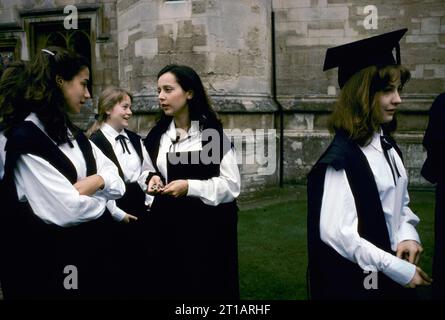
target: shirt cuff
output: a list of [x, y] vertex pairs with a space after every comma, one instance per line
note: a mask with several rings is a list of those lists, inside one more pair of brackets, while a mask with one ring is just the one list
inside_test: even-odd
[[188, 179], [188, 187], [187, 196], [195, 197], [199, 197], [201, 194], [200, 186], [201, 182], [200, 180], [196, 180]]
[[116, 206], [111, 214], [114, 220], [119, 222], [122, 221], [126, 214], [126, 212], [121, 209], [120, 208]]
[[415, 274], [416, 270], [416, 266], [413, 264], [399, 258], [395, 256], [391, 255], [391, 260], [387, 268], [382, 272], [394, 281], [403, 286], [407, 285], [413, 278]]
[[145, 207], [146, 205], [149, 209], [150, 208], [152, 203], [154, 199], [154, 196], [146, 194], [145, 197]]
[[137, 181], [141, 189], [145, 192], [147, 191], [148, 186], [146, 182], [146, 180], [150, 172], [151, 171], [144, 171], [139, 177]]
[[95, 194], [96, 195], [104, 197], [107, 200], [115, 200], [120, 198], [125, 194], [126, 190], [125, 184], [122, 179], [118, 176], [117, 179], [106, 175], [97, 174], [102, 177], [104, 181], [104, 186], [102, 189], [98, 189]]
[[104, 181], [104, 185], [102, 189], [98, 189], [101, 191], [101, 190], [103, 191], [107, 190], [107, 189], [111, 183], [111, 181], [108, 181], [108, 178], [107, 180], [106, 175], [102, 175], [98, 174]]
[[397, 235], [398, 244], [399, 243], [406, 240], [412, 240], [417, 241], [420, 245], [420, 239], [418, 234], [414, 226], [408, 223], [405, 223], [400, 226]]

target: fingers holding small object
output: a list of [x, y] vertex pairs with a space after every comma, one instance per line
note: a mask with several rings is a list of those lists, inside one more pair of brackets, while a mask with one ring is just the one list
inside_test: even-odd
[[151, 191], [154, 192], [158, 192], [162, 191], [162, 187], [163, 188], [161, 184], [153, 184], [151, 187]]

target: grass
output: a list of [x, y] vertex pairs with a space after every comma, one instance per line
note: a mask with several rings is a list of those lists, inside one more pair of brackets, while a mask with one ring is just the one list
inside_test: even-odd
[[[240, 287], [242, 299], [253, 300], [306, 300], [306, 269], [307, 259], [306, 236], [306, 186], [288, 186], [282, 189], [275, 189], [258, 192], [254, 197], [239, 199], [240, 208], [238, 229], [239, 243]], [[425, 250], [420, 263], [421, 268], [431, 275], [434, 229], [434, 195], [433, 191], [411, 190], [410, 194], [411, 198], [411, 209], [420, 217], [421, 222], [417, 228]], [[422, 288], [417, 290], [421, 298], [426, 299], [431, 297], [431, 288]]]
[[[257, 194], [253, 198], [240, 200], [239, 231], [240, 286], [242, 299], [299, 300], [306, 300], [306, 270], [307, 258], [306, 235], [306, 193], [305, 186], [294, 186], [281, 189], [268, 190]], [[411, 208], [421, 219], [418, 230], [425, 250], [420, 263], [421, 268], [431, 275], [434, 228], [434, 195], [433, 191], [410, 190]], [[417, 291], [421, 298], [428, 299], [431, 295], [430, 288], [421, 288]]]

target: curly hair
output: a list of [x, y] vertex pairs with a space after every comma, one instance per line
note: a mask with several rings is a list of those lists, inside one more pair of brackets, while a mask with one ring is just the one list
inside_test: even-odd
[[79, 72], [85, 68], [89, 68], [89, 63], [86, 58], [74, 52], [58, 47], [49, 47], [38, 52], [28, 68], [28, 81], [25, 96], [25, 100], [30, 112], [35, 112], [40, 120], [43, 124], [48, 135], [59, 145], [71, 141], [73, 137], [68, 137], [67, 129], [70, 129], [74, 137], [80, 131], [71, 121], [66, 110], [66, 101], [62, 91], [56, 83], [56, 75], [67, 81], [72, 80]]
[[24, 107], [23, 99], [26, 86], [26, 62], [19, 60], [10, 64], [4, 71], [0, 79], [0, 130], [4, 131], [6, 136], [9, 130], [9, 129], [23, 120], [29, 113]]
[[373, 134], [383, 127], [383, 130], [388, 134], [396, 130], [396, 118], [387, 124], [381, 125], [381, 112], [377, 97], [387, 86], [395, 83], [400, 80], [400, 85], [403, 87], [410, 78], [410, 73], [408, 69], [400, 65], [388, 65], [386, 66], [371, 66], [361, 70], [352, 76], [346, 83], [342, 89], [328, 122], [329, 130], [333, 133], [339, 131], [343, 131], [354, 141], [363, 146], [369, 143]]

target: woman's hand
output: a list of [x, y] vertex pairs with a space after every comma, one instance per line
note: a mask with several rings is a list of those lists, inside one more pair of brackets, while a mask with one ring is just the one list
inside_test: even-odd
[[161, 194], [166, 195], [170, 195], [174, 197], [180, 197], [186, 195], [188, 191], [188, 181], [186, 180], [174, 180], [165, 186]]
[[164, 189], [164, 187], [162, 181], [160, 177], [156, 175], [154, 175], [150, 180], [147, 188], [146, 193], [150, 195], [157, 195], [161, 193]]
[[411, 240], [406, 240], [401, 242], [400, 242], [397, 247], [397, 251], [396, 253], [397, 257], [398, 257], [416, 265], [418, 265], [419, 260], [422, 252], [423, 252], [423, 248], [417, 241]]
[[76, 182], [73, 186], [76, 188], [80, 195], [83, 195], [90, 196], [97, 192], [98, 190], [103, 188], [105, 183], [103, 179], [100, 175], [95, 174], [87, 177], [83, 179]]
[[130, 214], [125, 214], [124, 218], [122, 220], [123, 223], [127, 224], [134, 221], [137, 221], [138, 219], [137, 217]]
[[424, 286], [429, 285], [432, 283], [433, 279], [430, 278], [421, 268], [417, 267], [416, 266], [416, 270], [415, 274], [412, 279], [407, 286], [407, 287], [412, 288], [414, 288], [418, 286]]

